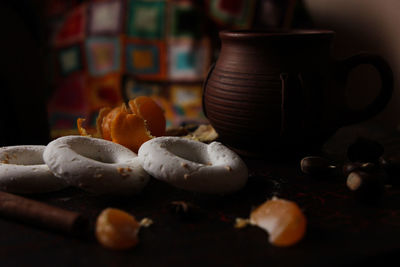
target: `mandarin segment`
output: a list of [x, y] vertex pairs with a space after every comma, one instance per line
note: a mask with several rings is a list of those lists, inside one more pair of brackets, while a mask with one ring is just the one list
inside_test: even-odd
[[259, 227], [265, 230], [269, 233], [269, 242], [276, 246], [289, 246], [294, 244], [301, 240], [305, 234], [306, 230], [306, 218], [298, 206], [295, 202], [277, 198], [273, 198], [272, 200], [267, 201], [252, 212], [250, 216], [250, 223]]
[[132, 112], [143, 118], [146, 122], [149, 130], [152, 135], [157, 137], [165, 135], [166, 121], [163, 109], [151, 98], [146, 96], [139, 96], [132, 100], [130, 100], [128, 104]]
[[103, 120], [112, 109], [109, 107], [104, 107], [106, 108], [101, 108], [99, 111], [98, 116], [96, 120], [96, 127], [98, 135], [103, 138], [103, 133], [102, 126]]
[[121, 107], [123, 106], [119, 106], [114, 108], [105, 115], [102, 121], [101, 126], [101, 130], [103, 139], [107, 140], [112, 141], [111, 132], [111, 125], [116, 116], [120, 113], [123, 108]]
[[118, 250], [127, 249], [137, 245], [138, 241], [138, 234], [140, 227], [140, 225], [134, 217], [128, 213], [118, 209], [111, 208], [107, 208], [101, 212], [96, 221], [95, 234], [98, 241], [101, 244], [106, 248]]
[[[97, 132], [102, 138], [122, 145], [136, 152], [142, 144], [155, 136], [161, 136], [165, 134], [165, 130], [166, 120], [162, 109], [151, 97], [141, 96], [129, 101], [129, 108], [124, 103], [120, 106], [113, 108], [104, 108], [100, 110], [96, 123], [97, 128]], [[83, 127], [81, 127], [81, 131], [85, 133]]]
[[141, 145], [148, 140], [152, 139], [152, 137], [147, 129], [145, 121], [141, 118], [135, 114], [130, 114], [125, 111], [121, 111], [116, 115], [111, 124], [111, 137], [113, 142], [120, 144], [128, 148], [137, 153]]

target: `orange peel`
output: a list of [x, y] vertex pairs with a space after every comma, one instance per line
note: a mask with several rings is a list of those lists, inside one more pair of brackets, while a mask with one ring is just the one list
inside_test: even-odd
[[140, 117], [135, 114], [131, 114], [125, 111], [120, 111], [114, 118], [111, 123], [111, 137], [113, 142], [120, 144], [128, 148], [137, 153], [141, 145], [145, 142], [153, 138], [147, 128], [146, 122]]
[[165, 130], [166, 120], [164, 115], [164, 111], [162, 109], [152, 98], [145, 96], [140, 96], [129, 101], [128, 104], [132, 112], [136, 114], [145, 120], [147, 124], [149, 130], [152, 135], [157, 137], [165, 135]]
[[101, 108], [98, 114], [98, 116], [96, 120], [96, 128], [98, 133], [102, 138], [103, 134], [102, 125], [103, 120], [112, 109], [109, 107], [104, 107], [106, 108]]
[[77, 121], [77, 127], [78, 131], [81, 136], [96, 137], [98, 137], [99, 136], [97, 132], [92, 130], [92, 129], [87, 130], [84, 126], [86, 119], [82, 118], [78, 118]]
[[[97, 133], [93, 134], [96, 136], [122, 145], [137, 153], [138, 150], [143, 143], [155, 137], [161, 136], [165, 135], [166, 121], [163, 109], [151, 98], [146, 96], [140, 96], [129, 101], [128, 106], [124, 103], [121, 105], [113, 108], [107, 107], [100, 109], [96, 122]], [[78, 129], [81, 136], [92, 136], [83, 126], [85, 119], [79, 118], [77, 121]]]
[[77, 127], [80, 135], [83, 136], [90, 136], [87, 132], [87, 131], [84, 127], [83, 125], [85, 121], [85, 119], [83, 118], [78, 118], [77, 121]]
[[105, 114], [101, 124], [101, 135], [103, 139], [107, 140], [112, 141], [111, 132], [111, 126], [112, 122], [118, 114], [122, 111], [123, 107], [121, 106], [117, 107], [116, 107], [111, 110], [106, 114]]

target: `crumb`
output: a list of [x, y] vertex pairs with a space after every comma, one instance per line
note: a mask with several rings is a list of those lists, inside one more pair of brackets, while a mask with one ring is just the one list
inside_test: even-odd
[[146, 228], [150, 226], [154, 223], [152, 219], [148, 218], [147, 219], [146, 217], [142, 219], [139, 224], [140, 224], [141, 227], [146, 227]]
[[200, 125], [195, 131], [183, 137], [190, 139], [202, 142], [209, 143], [216, 140], [218, 137], [218, 135], [214, 128], [210, 125]]
[[117, 168], [118, 173], [123, 177], [125, 178], [126, 177], [130, 175], [125, 172], [127, 171], [129, 172], [128, 168], [124, 169], [126, 168]]
[[188, 164], [184, 162], [182, 162], [181, 165], [182, 167], [187, 168], [188, 168]]
[[244, 228], [245, 227], [250, 224], [250, 220], [248, 219], [240, 218], [236, 218], [234, 227], [238, 229]]

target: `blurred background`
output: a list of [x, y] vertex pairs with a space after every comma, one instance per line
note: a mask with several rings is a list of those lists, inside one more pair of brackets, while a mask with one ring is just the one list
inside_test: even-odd
[[[27, 144], [46, 144], [51, 138], [76, 132], [76, 118], [87, 118], [88, 127], [94, 127], [98, 109], [107, 106], [115, 106], [136, 96], [143, 95], [153, 96], [166, 112], [167, 127], [196, 123], [207, 123], [201, 108], [202, 83], [210, 65], [218, 56], [219, 46], [218, 31], [225, 29], [317, 28], [327, 28], [337, 31], [334, 53], [335, 58], [343, 58], [360, 51], [375, 52], [385, 57], [393, 68], [397, 87], [400, 59], [400, 39], [396, 25], [400, 8], [400, 1], [396, 0], [206, 0], [95, 0], [88, 1], [68, 0], [7, 1], [0, 3], [0, 25], [3, 35], [0, 45], [2, 56], [0, 67], [2, 98], [0, 145]], [[380, 82], [377, 74], [370, 66], [361, 66], [353, 71], [348, 88], [350, 102], [356, 108], [361, 108], [375, 97]], [[393, 99], [385, 111], [372, 120], [389, 129], [395, 129], [400, 122], [399, 89], [395, 88]]]

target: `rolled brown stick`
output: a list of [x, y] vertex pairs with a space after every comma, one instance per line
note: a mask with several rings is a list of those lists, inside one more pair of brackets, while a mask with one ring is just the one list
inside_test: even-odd
[[63, 209], [40, 202], [12, 194], [0, 191], [0, 216], [8, 219], [17, 220], [20, 222], [38, 226], [45, 229], [48, 229], [73, 235], [86, 235], [87, 225], [87, 221], [79, 213]]

